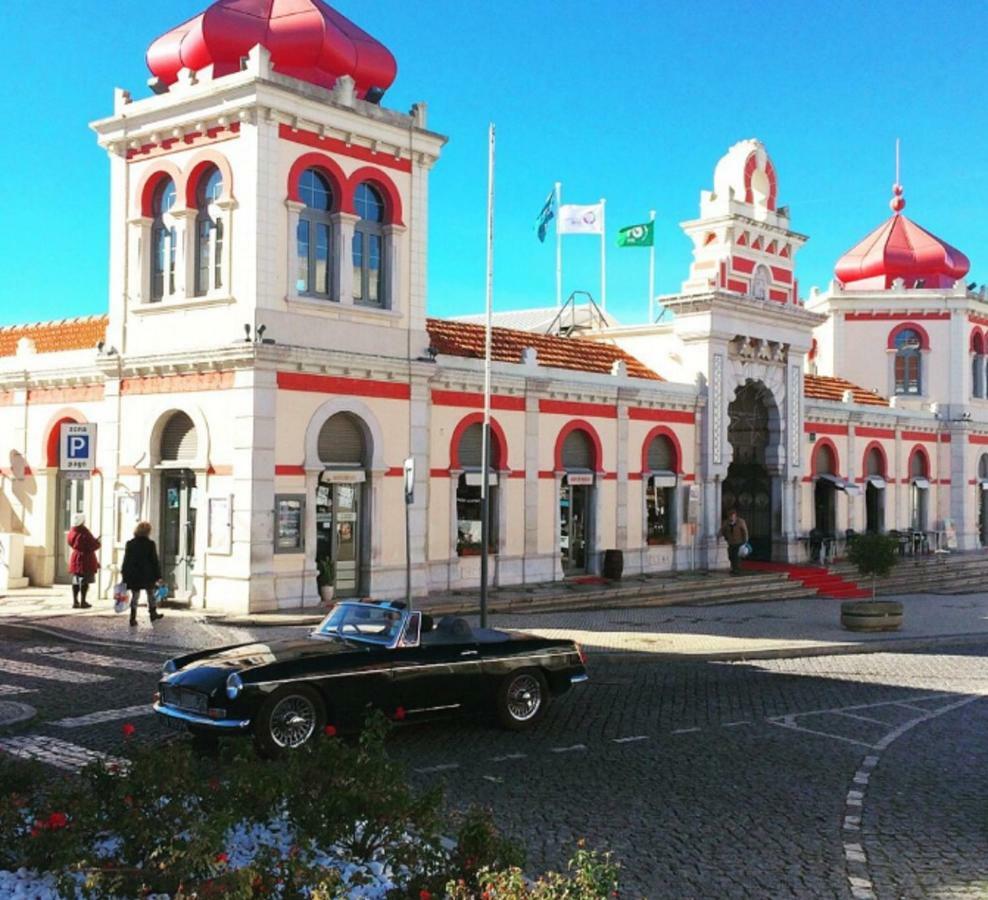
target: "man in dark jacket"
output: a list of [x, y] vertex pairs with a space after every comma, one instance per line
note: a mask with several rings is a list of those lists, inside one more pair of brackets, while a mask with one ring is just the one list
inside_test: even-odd
[[147, 592], [150, 617], [152, 623], [164, 617], [156, 609], [155, 587], [161, 583], [161, 569], [155, 543], [150, 539], [151, 523], [141, 521], [135, 528], [134, 537], [127, 542], [121, 570], [121, 576], [131, 594], [130, 626], [137, 626], [137, 611], [139, 594], [143, 590]]
[[731, 510], [721, 530], [721, 534], [727, 542], [732, 575], [741, 575], [740, 560], [740, 548], [750, 539], [746, 523], [738, 514], [736, 510]]

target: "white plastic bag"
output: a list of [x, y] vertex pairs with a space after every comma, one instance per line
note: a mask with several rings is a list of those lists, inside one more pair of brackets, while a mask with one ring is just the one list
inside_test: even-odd
[[130, 594], [125, 583], [121, 582], [116, 585], [113, 590], [114, 608], [114, 612], [118, 614], [125, 612], [130, 607]]

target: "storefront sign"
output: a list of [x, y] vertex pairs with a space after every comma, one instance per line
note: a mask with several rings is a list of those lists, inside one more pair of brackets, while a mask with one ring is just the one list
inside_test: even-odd
[[363, 483], [367, 480], [365, 471], [339, 471], [327, 470], [322, 473], [321, 479], [324, 484], [354, 484]]
[[64, 473], [75, 472], [87, 473], [83, 477], [88, 477], [95, 466], [95, 455], [97, 426], [93, 423], [82, 424], [76, 423], [63, 423], [60, 427], [60, 468]]
[[594, 484], [594, 477], [593, 473], [569, 473], [566, 475], [567, 483], [571, 486], [590, 486]]
[[[480, 486], [483, 482], [482, 472], [465, 472], [465, 483], [469, 486]], [[498, 474], [491, 472], [488, 477], [488, 485], [495, 486], [498, 484]]]

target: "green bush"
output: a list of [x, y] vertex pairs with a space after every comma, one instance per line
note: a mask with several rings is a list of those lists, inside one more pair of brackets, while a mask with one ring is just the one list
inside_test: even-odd
[[[415, 792], [408, 786], [402, 769], [386, 754], [385, 739], [390, 726], [381, 716], [372, 719], [358, 741], [339, 740], [331, 727], [310, 749], [286, 754], [271, 762], [260, 759], [246, 740], [224, 743], [213, 758], [196, 755], [187, 739], [156, 746], [142, 745], [126, 725], [123, 768], [95, 764], [76, 777], [48, 778], [40, 767], [0, 761], [0, 869], [24, 868], [57, 874], [63, 896], [139, 897], [149, 893], [168, 894], [175, 900], [211, 897], [347, 898], [357, 883], [369, 883], [374, 877], [365, 863], [386, 863], [397, 886], [388, 896], [427, 900], [444, 897], [451, 883], [455, 898], [473, 897], [467, 885], [505, 884], [497, 898], [604, 897], [612, 892], [591, 893], [610, 879], [611, 863], [580, 848], [569, 876], [548, 875], [544, 885], [569, 885], [564, 893], [506, 893], [525, 861], [520, 847], [497, 832], [490, 811], [474, 810], [452, 818], [444, 813], [440, 791]], [[276, 824], [289, 846], [260, 847], [246, 866], [226, 855], [230, 830]], [[319, 851], [356, 864], [347, 882]]]
[[860, 576], [872, 576], [872, 593], [874, 598], [876, 590], [875, 581], [876, 577], [886, 577], [898, 561], [898, 541], [889, 535], [874, 533], [857, 534], [849, 543], [847, 553], [849, 560], [857, 567]]

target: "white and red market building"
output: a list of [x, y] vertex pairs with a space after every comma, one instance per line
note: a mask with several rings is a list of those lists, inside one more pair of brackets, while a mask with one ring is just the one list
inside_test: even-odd
[[[92, 124], [111, 164], [110, 305], [105, 315], [0, 329], [0, 540], [5, 578], [45, 585], [67, 579], [65, 531], [79, 511], [103, 540], [101, 589], [116, 581], [124, 544], [138, 518], [152, 521], [172, 592], [194, 606], [247, 612], [315, 605], [317, 567], [328, 559], [339, 596], [400, 596], [405, 588], [404, 459], [416, 462], [409, 546], [415, 595], [478, 585], [483, 330], [473, 323], [427, 317], [429, 177], [447, 139], [430, 130], [424, 103], [402, 114], [380, 103], [397, 70], [386, 48], [319, 0], [221, 0], [151, 45], [152, 95], [139, 100], [118, 89], [112, 116]], [[902, 188], [894, 189], [892, 216], [838, 261], [830, 288], [801, 298], [794, 259], [807, 238], [791, 230], [773, 165], [761, 142], [735, 143], [715, 167], [712, 190], [702, 192], [699, 217], [682, 225], [694, 245], [693, 263], [679, 293], [661, 300], [674, 315], [655, 324], [585, 329], [569, 337], [498, 327], [493, 335], [492, 574], [500, 586], [598, 573], [605, 550], [622, 550], [625, 572], [658, 572], [727, 564], [718, 532], [724, 511], [735, 506], [749, 522], [756, 556], [790, 563], [806, 559], [809, 535], [893, 529], [964, 550], [979, 550], [988, 540], [988, 303], [964, 284], [969, 265], [964, 255], [904, 217]], [[71, 425], [93, 425], [95, 454], [85, 478], [64, 470], [62, 435]]]

